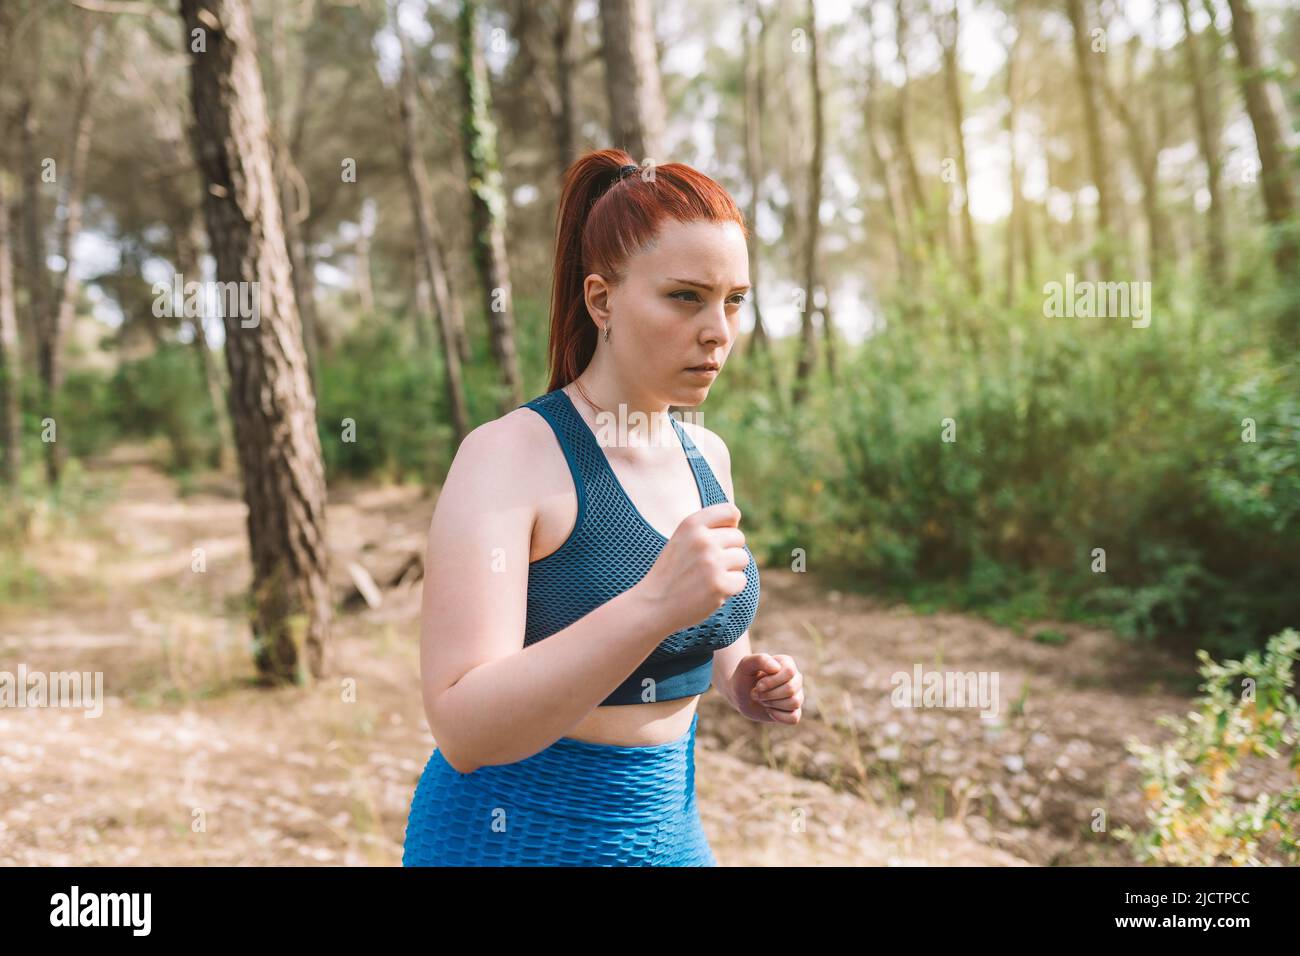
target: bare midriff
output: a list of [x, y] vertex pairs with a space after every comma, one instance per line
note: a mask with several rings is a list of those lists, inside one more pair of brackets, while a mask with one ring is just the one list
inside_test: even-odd
[[577, 740], [623, 746], [649, 746], [672, 741], [680, 737], [688, 731], [699, 700], [699, 694], [672, 700], [623, 705], [598, 706], [565, 736]]

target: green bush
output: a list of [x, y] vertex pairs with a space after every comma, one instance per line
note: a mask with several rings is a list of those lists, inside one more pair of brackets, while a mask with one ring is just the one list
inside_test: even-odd
[[[1138, 861], [1172, 865], [1259, 865], [1280, 859], [1289, 865], [1300, 863], [1300, 708], [1290, 690], [1300, 642], [1300, 634], [1290, 628], [1270, 638], [1263, 654], [1251, 652], [1242, 660], [1216, 664], [1204, 650], [1198, 650], [1204, 682], [1194, 710], [1184, 719], [1161, 717], [1158, 723], [1175, 731], [1172, 740], [1155, 747], [1130, 738], [1127, 748], [1141, 761], [1149, 827], [1139, 833], [1128, 827], [1117, 828], [1117, 837], [1130, 843]], [[1262, 792], [1250, 802], [1239, 797], [1232, 778], [1243, 760], [1255, 755], [1284, 762], [1292, 783], [1276, 793]]]

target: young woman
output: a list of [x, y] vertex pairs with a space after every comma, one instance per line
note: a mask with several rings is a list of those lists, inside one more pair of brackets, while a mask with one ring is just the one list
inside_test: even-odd
[[416, 786], [405, 834], [403, 865], [716, 865], [694, 799], [694, 748], [699, 696], [714, 685], [741, 714], [757, 721], [798, 724], [803, 700], [802, 678], [789, 655], [751, 654], [748, 632], [759, 601], [759, 571], [738, 527], [727, 447], [711, 430], [677, 421], [666, 409], [703, 403], [734, 343], [748, 277], [745, 221], [731, 197], [714, 181], [682, 163], [639, 169], [622, 150], [600, 150], [581, 157], [566, 173], [559, 215], [551, 320], [551, 391], [474, 430], [460, 445], [436, 505], [426, 554], [421, 646], [423, 701], [437, 746]]

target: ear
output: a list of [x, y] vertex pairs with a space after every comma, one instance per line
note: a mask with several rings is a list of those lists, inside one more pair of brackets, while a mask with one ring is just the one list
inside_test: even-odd
[[603, 277], [597, 274], [589, 274], [584, 281], [584, 301], [590, 316], [602, 326], [611, 318], [611, 305], [610, 300], [613, 289]]

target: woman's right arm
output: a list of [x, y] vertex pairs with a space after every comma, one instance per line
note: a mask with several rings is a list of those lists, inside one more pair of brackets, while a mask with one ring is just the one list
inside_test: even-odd
[[[535, 424], [507, 416], [477, 427], [462, 441], [437, 501], [426, 550], [421, 629], [421, 673], [425, 714], [440, 751], [455, 769], [466, 774], [482, 766], [515, 762], [537, 753], [568, 733], [638, 667], [666, 635], [708, 615], [697, 610], [717, 594], [744, 587], [743, 561], [736, 589], [734, 565], [744, 556], [742, 535], [723, 505], [703, 510], [681, 524], [692, 526], [655, 573], [544, 640], [523, 648], [531, 536], [537, 511], [536, 492], [527, 485], [537, 466]], [[691, 577], [683, 594], [677, 582]]]

